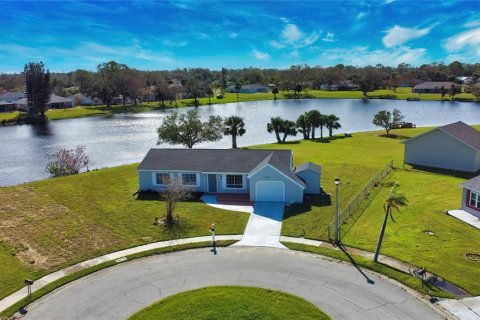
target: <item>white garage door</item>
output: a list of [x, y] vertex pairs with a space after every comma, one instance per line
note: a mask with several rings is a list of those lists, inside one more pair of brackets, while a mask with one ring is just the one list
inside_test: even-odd
[[258, 181], [256, 184], [256, 201], [285, 202], [285, 184], [281, 181]]

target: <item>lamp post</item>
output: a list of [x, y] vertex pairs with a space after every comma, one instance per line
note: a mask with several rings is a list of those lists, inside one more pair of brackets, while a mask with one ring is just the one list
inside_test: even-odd
[[335, 182], [336, 190], [336, 206], [335, 225], [335, 243], [338, 244], [340, 240], [339, 212], [339, 190], [340, 180], [337, 176], [334, 181]]

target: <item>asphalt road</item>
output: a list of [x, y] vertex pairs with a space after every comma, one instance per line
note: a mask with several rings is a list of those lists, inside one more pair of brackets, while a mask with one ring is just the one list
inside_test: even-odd
[[104, 270], [74, 282], [31, 304], [25, 319], [124, 319], [146, 306], [164, 297], [183, 291], [214, 285], [236, 285], [253, 286], [280, 290], [306, 299], [319, 307], [334, 319], [438, 319], [442, 318], [429, 306], [411, 294], [388, 281], [366, 272], [362, 273], [351, 265], [332, 262], [312, 254], [272, 248], [229, 247], [219, 248], [216, 256], [207, 249], [198, 249], [160, 255], [125, 263]]

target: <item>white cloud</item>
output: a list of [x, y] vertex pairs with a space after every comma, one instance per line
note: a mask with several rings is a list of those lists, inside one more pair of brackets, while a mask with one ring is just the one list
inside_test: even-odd
[[330, 61], [331, 65], [338, 63], [360, 66], [382, 64], [388, 66], [396, 66], [401, 63], [408, 63], [414, 65], [425, 63], [427, 50], [423, 48], [412, 48], [405, 46], [402, 46], [390, 49], [371, 50], [367, 47], [339, 48], [330, 49], [323, 51], [319, 58], [322, 61]]
[[462, 32], [451, 37], [446, 40], [444, 44], [445, 49], [449, 52], [454, 52], [466, 49], [467, 50], [478, 50], [478, 46], [480, 45], [480, 28], [477, 28]]
[[330, 32], [327, 32], [326, 36], [320, 40], [327, 42], [331, 42], [335, 41], [334, 36], [334, 34]]
[[357, 20], [359, 20], [365, 17], [366, 15], [367, 17], [367, 13], [365, 12], [359, 12], [356, 17]]
[[291, 23], [288, 23], [284, 28], [281, 34], [281, 38], [287, 43], [292, 43], [297, 41], [304, 37], [304, 35], [296, 25]]
[[262, 52], [258, 50], [254, 49], [253, 52], [254, 57], [259, 60], [267, 60], [271, 57], [270, 56], [268, 53]]
[[273, 40], [269, 42], [270, 45], [275, 48], [280, 49], [285, 47], [285, 45], [275, 40]]
[[273, 40], [268, 43], [274, 48], [281, 49], [287, 47], [296, 49], [312, 45], [314, 43], [321, 37], [317, 32], [313, 32], [309, 35], [305, 35], [298, 26], [290, 22], [286, 18], [281, 18], [285, 25], [282, 31], [278, 40]]
[[413, 39], [416, 39], [424, 36], [429, 33], [431, 28], [418, 29], [414, 28], [406, 28], [396, 25], [386, 31], [387, 34], [383, 38], [383, 44], [387, 47], [391, 47], [398, 46], [404, 44]]
[[172, 47], [184, 47], [188, 45], [188, 42], [186, 41], [173, 41], [169, 39], [164, 39], [162, 42], [164, 45]]
[[233, 32], [228, 35], [228, 37], [233, 39], [238, 37], [238, 33]]
[[299, 56], [299, 54], [298, 50], [295, 50], [291, 52], [291, 57], [296, 58], [300, 57]]
[[480, 20], [473, 20], [475, 21], [471, 21], [464, 24], [464, 26], [468, 28], [472, 28], [480, 26]]

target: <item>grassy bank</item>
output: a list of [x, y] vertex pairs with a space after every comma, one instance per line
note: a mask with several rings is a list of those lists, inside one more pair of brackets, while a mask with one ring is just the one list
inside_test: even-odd
[[331, 318], [314, 305], [298, 297], [278, 291], [251, 287], [235, 286], [214, 286], [180, 293], [166, 298], [140, 311], [129, 318], [131, 320], [175, 319], [188, 320], [215, 320], [226, 319], [233, 320], [247, 319], [272, 320], [293, 319], [304, 320], [311, 319], [326, 320]]
[[[126, 105], [128, 106], [117, 105], [108, 107], [106, 106], [81, 106], [69, 109], [56, 109], [47, 111], [47, 115], [50, 120], [54, 120], [75, 118], [91, 116], [106, 116], [118, 113], [133, 112], [145, 112], [160, 109], [158, 102], [145, 102], [137, 105]], [[398, 88], [395, 92], [389, 89], [381, 90], [377, 90], [367, 93], [370, 99], [396, 99], [403, 100], [413, 98], [423, 100], [441, 101], [441, 94], [416, 94], [411, 92], [411, 88]], [[272, 93], [243, 94], [238, 94], [238, 102], [236, 93], [226, 93], [222, 99], [217, 99], [216, 97], [206, 98], [199, 98], [198, 102], [200, 106], [211, 104], [221, 104], [252, 101], [273, 100], [274, 97]], [[335, 91], [309, 90], [301, 93], [299, 99], [364, 99], [363, 91]], [[6, 113], [0, 113], [0, 125], [12, 125], [24, 122], [25, 113], [15, 112], [8, 112]], [[167, 102], [165, 104], [166, 108], [179, 108], [183, 107], [194, 106], [193, 99], [180, 99], [173, 103]], [[280, 100], [287, 99], [296, 99], [291, 91], [280, 91], [276, 98]], [[464, 99], [469, 100], [474, 100], [474, 95], [463, 93], [455, 96], [455, 99], [460, 100]], [[450, 100], [447, 94], [443, 99]]]
[[154, 224], [155, 217], [161, 217], [165, 211], [165, 203], [156, 196], [140, 199], [132, 195], [138, 188], [136, 165], [129, 165], [119, 167], [84, 173], [78, 175], [40, 181], [13, 187], [0, 188], [0, 261], [2, 261], [0, 276], [0, 298], [6, 296], [22, 286], [24, 278], [29, 277], [35, 278], [71, 264], [110, 252], [155, 241], [209, 235], [208, 226], [215, 222], [218, 234], [239, 234], [243, 233], [249, 214], [216, 209], [199, 202], [180, 202], [175, 210], [180, 220], [172, 230]]

